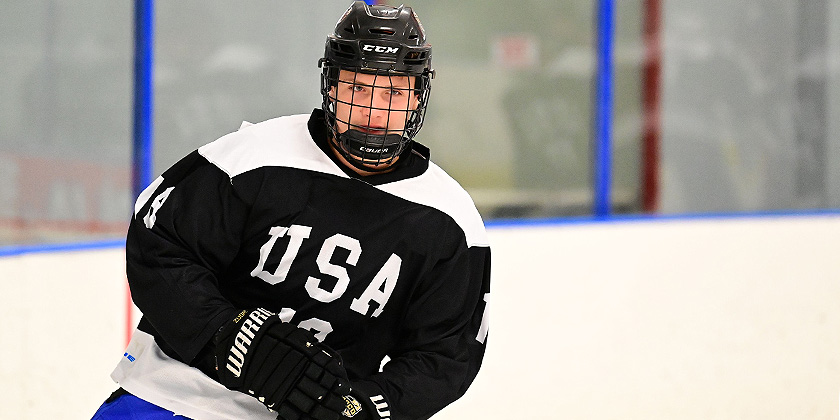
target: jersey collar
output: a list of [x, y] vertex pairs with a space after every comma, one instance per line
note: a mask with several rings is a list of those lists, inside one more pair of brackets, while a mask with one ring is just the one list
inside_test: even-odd
[[311, 137], [318, 147], [347, 175], [373, 185], [379, 185], [416, 177], [424, 173], [428, 168], [429, 163], [430, 151], [427, 147], [415, 141], [411, 142], [395, 164], [395, 170], [385, 173], [362, 176], [347, 167], [331, 152], [328, 142], [329, 131], [326, 126], [325, 115], [322, 109], [316, 108], [312, 113], [308, 122], [308, 129]]

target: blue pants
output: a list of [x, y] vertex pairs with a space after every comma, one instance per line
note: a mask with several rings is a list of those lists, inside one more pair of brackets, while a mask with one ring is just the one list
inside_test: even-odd
[[139, 398], [122, 390], [118, 390], [102, 404], [93, 416], [91, 420], [177, 420], [190, 420], [189, 418], [175, 414], [171, 412]]

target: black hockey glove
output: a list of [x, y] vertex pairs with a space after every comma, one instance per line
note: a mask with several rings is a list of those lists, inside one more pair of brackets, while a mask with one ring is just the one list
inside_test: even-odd
[[318, 342], [310, 332], [284, 322], [275, 314], [265, 309], [244, 310], [218, 332], [215, 339], [216, 364], [220, 381], [227, 388], [251, 395], [279, 414], [277, 419], [290, 420], [308, 419], [323, 420], [338, 420], [346, 406], [343, 396], [350, 392], [350, 385], [338, 354], [328, 347]]

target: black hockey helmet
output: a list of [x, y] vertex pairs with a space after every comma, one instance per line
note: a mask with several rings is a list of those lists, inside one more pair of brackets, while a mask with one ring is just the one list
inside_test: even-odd
[[[360, 159], [370, 162], [390, 162], [403, 151], [422, 126], [430, 90], [430, 80], [435, 76], [431, 66], [431, 45], [426, 41], [425, 32], [418, 18], [411, 8], [403, 6], [368, 5], [362, 1], [355, 1], [339, 20], [333, 33], [327, 37], [324, 56], [318, 63], [322, 69], [321, 90], [323, 100], [322, 107], [326, 115], [327, 123], [341, 152], [355, 159], [347, 159], [353, 164]], [[408, 110], [404, 130], [400, 133], [370, 134], [347, 121], [339, 120], [336, 114], [336, 98], [331, 96], [330, 89], [339, 85], [339, 70], [373, 74], [387, 82], [390, 77], [401, 76], [414, 77], [413, 91], [405, 93], [417, 95], [419, 101], [416, 109]], [[336, 124], [337, 119], [349, 127], [344, 133], [339, 133]]]

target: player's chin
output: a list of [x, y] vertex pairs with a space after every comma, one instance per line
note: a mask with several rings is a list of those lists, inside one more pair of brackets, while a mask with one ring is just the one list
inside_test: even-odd
[[364, 159], [360, 159], [356, 158], [356, 160], [364, 166], [375, 170], [382, 169], [389, 167], [392, 163], [393, 159], [384, 160], [386, 159], [378, 160]]
[[384, 158], [380, 159], [375, 159], [367, 158], [363, 159], [357, 156], [351, 156], [355, 161], [363, 167], [370, 169], [373, 172], [377, 172], [385, 170], [392, 166], [395, 162], [396, 159], [391, 158], [389, 159]]

